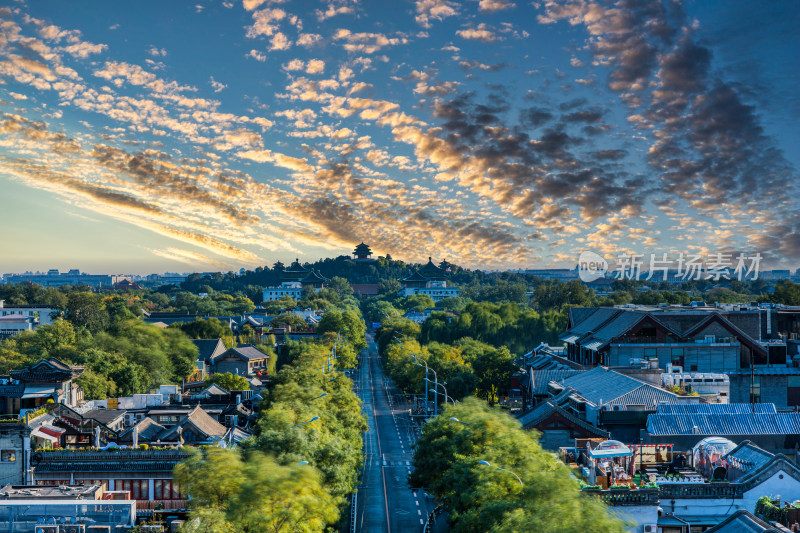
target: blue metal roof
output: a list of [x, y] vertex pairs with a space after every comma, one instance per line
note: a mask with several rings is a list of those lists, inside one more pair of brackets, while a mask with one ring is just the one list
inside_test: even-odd
[[779, 435], [800, 434], [800, 413], [748, 413], [746, 414], [683, 414], [679, 415], [671, 414], [653, 414], [648, 416], [647, 423], [647, 430], [650, 435], [767, 435]]
[[693, 415], [700, 414], [715, 415], [750, 414], [754, 413], [777, 413], [775, 405], [771, 403], [751, 404], [747, 403], [733, 403], [731, 404], [663, 404], [658, 406], [656, 414]]

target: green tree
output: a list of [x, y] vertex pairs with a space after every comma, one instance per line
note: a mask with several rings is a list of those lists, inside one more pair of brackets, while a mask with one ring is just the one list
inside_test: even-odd
[[65, 318], [77, 328], [83, 327], [94, 333], [103, 331], [108, 327], [110, 318], [102, 302], [101, 297], [90, 292], [76, 292], [70, 292], [67, 296], [67, 303], [65, 313]]
[[211, 379], [211, 383], [215, 384], [229, 391], [238, 390], [249, 390], [250, 386], [248, 381], [245, 377], [228, 372], [224, 373], [215, 373]]
[[197, 318], [192, 322], [184, 323], [179, 322], [171, 325], [169, 327], [178, 328], [184, 332], [192, 339], [216, 339], [226, 337], [233, 336], [233, 332], [227, 323], [225, 324], [215, 317], [211, 317], [207, 319]]
[[277, 533], [290, 532], [309, 533], [322, 532], [338, 518], [337, 500], [324, 489], [319, 471], [307, 465], [284, 466], [260, 452], [251, 452], [244, 462], [238, 452], [211, 447], [202, 454], [194, 452], [190, 458], [175, 467], [174, 479], [189, 491], [195, 505], [188, 522], [182, 527], [182, 531], [203, 532], [211, 531], [251, 533], [264, 532]]
[[84, 390], [84, 398], [87, 400], [100, 400], [117, 396], [117, 386], [114, 381], [100, 374], [95, 373], [90, 369], [86, 369], [75, 381]]
[[[593, 498], [583, 496], [568, 467], [553, 454], [541, 449], [536, 432], [525, 432], [515, 419], [475, 398], [468, 398], [456, 406], [447, 406], [444, 413], [426, 424], [415, 448], [414, 467], [409, 483], [413, 486], [425, 486], [450, 509], [451, 531], [463, 533], [534, 531], [567, 533], [588, 531], [606, 533], [624, 531], [624, 524], [610, 515], [602, 503]], [[508, 471], [501, 471], [478, 462], [485, 461]]]

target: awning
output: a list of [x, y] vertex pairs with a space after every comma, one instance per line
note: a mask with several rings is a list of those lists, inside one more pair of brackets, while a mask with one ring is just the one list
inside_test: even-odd
[[589, 350], [595, 351], [602, 347], [605, 343], [601, 341], [594, 341], [590, 343], [589, 343], [583, 347]]
[[21, 398], [42, 398], [52, 396], [55, 391], [52, 386], [26, 386], [22, 395]]
[[597, 447], [593, 449], [589, 446], [588, 453], [591, 458], [629, 457], [633, 455], [631, 451], [627, 446], [617, 441], [604, 441]]
[[60, 438], [41, 431], [41, 428], [37, 428], [37, 429], [31, 432], [31, 436], [40, 438], [49, 441], [53, 443], [58, 443]]

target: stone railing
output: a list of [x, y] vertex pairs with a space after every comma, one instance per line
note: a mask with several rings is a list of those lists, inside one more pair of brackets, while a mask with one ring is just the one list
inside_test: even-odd
[[691, 483], [666, 483], [659, 486], [660, 494], [662, 499], [730, 499], [743, 497], [743, 488], [740, 484], [720, 483], [712, 483], [699, 484]]
[[659, 489], [653, 488], [646, 488], [634, 490], [626, 489], [619, 489], [603, 490], [599, 489], [585, 488], [582, 493], [599, 499], [609, 505], [619, 506], [640, 505], [657, 505], [659, 501]]

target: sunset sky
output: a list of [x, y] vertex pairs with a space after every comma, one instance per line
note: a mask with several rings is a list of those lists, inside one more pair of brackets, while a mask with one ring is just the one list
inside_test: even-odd
[[68, 2], [6, 2], [0, 13], [0, 273], [53, 268], [134, 273], [233, 269], [346, 254], [362, 239], [377, 253], [415, 262], [432, 257], [480, 268], [536, 268], [574, 265], [581, 250], [616, 253], [759, 251], [775, 266], [800, 267], [800, 96], [800, 1], [633, 1], [611, 3], [497, 0], [298, 1], [206, 1]]

